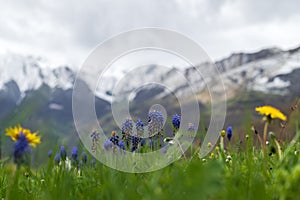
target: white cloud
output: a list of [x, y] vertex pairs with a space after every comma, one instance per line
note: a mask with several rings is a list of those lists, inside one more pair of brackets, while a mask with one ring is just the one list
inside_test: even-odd
[[97, 1], [95, 0], [84, 3], [78, 0], [56, 1], [17, 1], [13, 0], [0, 2], [1, 6], [0, 19], [0, 52], [10, 51], [19, 53], [41, 55], [49, 58], [58, 63], [68, 63], [80, 65], [92, 49], [99, 43], [113, 35], [120, 32], [140, 27], [150, 26], [170, 28], [186, 34], [203, 46], [211, 57], [215, 59], [226, 56], [233, 51], [247, 51], [275, 45], [284, 48], [293, 47], [300, 44], [299, 38], [300, 32], [299, 23], [300, 15], [298, 11], [300, 2], [296, 0], [288, 1], [270, 0], [262, 1], [258, 0], [246, 1], [229, 0], [225, 1], [217, 0], [182, 0], [170, 1], [152, 0], [148, 1], [132, 0], [125, 1], [121, 0], [110, 1], [106, 0]]

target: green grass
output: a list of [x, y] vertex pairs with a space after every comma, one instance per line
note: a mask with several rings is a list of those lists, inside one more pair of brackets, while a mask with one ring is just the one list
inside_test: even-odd
[[[243, 199], [298, 199], [300, 190], [300, 144], [299, 139], [300, 131], [295, 135], [295, 140], [283, 146], [283, 158], [279, 160], [279, 156], [275, 153], [264, 159], [261, 149], [253, 146], [253, 140], [255, 140], [255, 135], [250, 134], [246, 142], [242, 147], [233, 141], [227, 144], [227, 149], [226, 153], [217, 148], [203, 160], [196, 156], [192, 158], [183, 158], [168, 166], [160, 170], [153, 172], [141, 174], [124, 173], [107, 167], [100, 163], [93, 165], [89, 164], [82, 166], [79, 170], [75, 167], [68, 169], [64, 165], [54, 166], [52, 157], [44, 166], [37, 169], [23, 167], [18, 169], [12, 164], [7, 164], [1, 163], [0, 168], [0, 198], [9, 199], [147, 199]], [[229, 154], [232, 159], [230, 160], [226, 159]], [[271, 142], [269, 148], [271, 148]]]

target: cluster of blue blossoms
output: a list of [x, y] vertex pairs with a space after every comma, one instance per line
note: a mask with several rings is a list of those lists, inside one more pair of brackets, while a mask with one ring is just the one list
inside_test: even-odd
[[[79, 152], [77, 146], [73, 147], [70, 158], [70, 160], [73, 165], [74, 166], [78, 167], [89, 164], [88, 163], [88, 155], [83, 151], [79, 157]], [[54, 156], [54, 161], [56, 165], [58, 165], [62, 162], [64, 162], [68, 159], [67, 154], [67, 153], [64, 146], [61, 146], [58, 153]], [[54, 151], [50, 150], [48, 152], [48, 157], [51, 158], [52, 158], [53, 152]], [[91, 164], [94, 164], [95, 162], [95, 160], [93, 158], [91, 161]]]
[[[140, 149], [139, 147], [145, 146], [147, 142], [152, 150], [160, 147], [164, 146], [163, 141], [164, 116], [163, 116], [162, 112], [153, 110], [148, 113], [148, 124], [147, 126], [148, 130], [147, 134], [149, 135], [147, 139], [143, 137], [145, 132], [145, 126], [142, 120], [138, 119], [135, 124], [136, 133], [133, 130], [134, 126], [134, 122], [130, 119], [126, 119], [121, 128], [122, 132], [122, 138], [119, 137], [115, 131], [113, 131], [109, 139], [104, 142], [103, 149], [106, 150], [116, 149], [116, 148], [124, 150], [129, 149], [132, 153]], [[174, 133], [179, 129], [180, 125], [180, 117], [177, 113], [172, 118], [172, 122]]]

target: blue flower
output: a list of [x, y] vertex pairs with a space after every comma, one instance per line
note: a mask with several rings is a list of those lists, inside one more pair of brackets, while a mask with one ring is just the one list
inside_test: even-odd
[[54, 158], [55, 164], [59, 165], [58, 164], [60, 163], [61, 159], [60, 154], [56, 154]]
[[62, 147], [61, 145], [60, 150], [60, 156], [61, 160], [65, 161], [66, 159], [67, 154], [63, 145]]
[[166, 154], [167, 152], [167, 146], [163, 146], [160, 150], [160, 151], [162, 154]]
[[172, 123], [175, 130], [178, 130], [180, 126], [180, 116], [178, 114], [174, 114], [176, 115], [173, 115], [172, 119]]
[[139, 142], [140, 142], [140, 138], [136, 136], [132, 136], [132, 145], [131, 152], [135, 151], [136, 150], [137, 150]]
[[196, 129], [195, 125], [193, 123], [189, 123], [188, 126], [188, 131], [190, 132], [194, 132]]
[[125, 145], [123, 141], [120, 141], [118, 145], [120, 149], [121, 149], [125, 151]]
[[88, 157], [86, 153], [84, 152], [83, 151], [81, 155], [82, 159], [82, 162], [85, 164], [87, 164], [87, 161]]
[[133, 121], [130, 119], [126, 119], [126, 120], [122, 125], [122, 133], [128, 135], [132, 135], [133, 125]]
[[112, 149], [113, 145], [113, 144], [110, 140], [106, 140], [103, 147], [104, 147], [105, 150], [109, 150]]
[[26, 139], [26, 135], [25, 135], [22, 133], [20, 133], [18, 138], [14, 146], [14, 154], [13, 152], [14, 157], [14, 161], [18, 164], [20, 164], [26, 161], [26, 159], [25, 157], [28, 152], [30, 152], [30, 148], [28, 140]]
[[77, 161], [78, 159], [78, 148], [77, 147], [73, 147], [71, 156], [72, 160], [73, 161]]
[[136, 127], [137, 133], [138, 136], [142, 136], [144, 133], [144, 125], [142, 120], [138, 119], [136, 123]]
[[53, 153], [53, 152], [54, 151], [50, 150], [48, 152], [48, 157], [51, 158]]
[[227, 137], [229, 141], [230, 141], [230, 140], [232, 136], [232, 128], [230, 125], [227, 129]]
[[162, 132], [163, 127], [164, 117], [162, 113], [163, 112], [157, 111], [150, 111], [148, 115], [148, 133], [150, 137], [151, 137], [157, 134], [161, 134]]

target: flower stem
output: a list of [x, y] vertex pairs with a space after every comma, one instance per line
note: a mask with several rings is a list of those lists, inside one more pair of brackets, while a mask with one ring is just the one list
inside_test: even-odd
[[278, 141], [277, 140], [276, 138], [274, 141], [277, 147], [278, 152], [279, 156], [280, 161], [282, 158], [282, 154], [281, 147]]
[[220, 139], [220, 146], [221, 152], [224, 152], [224, 137], [221, 136]]
[[266, 120], [264, 128], [263, 141], [263, 145], [264, 157], [266, 157], [267, 153], [267, 145], [266, 147], [267, 136], [268, 124], [269, 124]]

